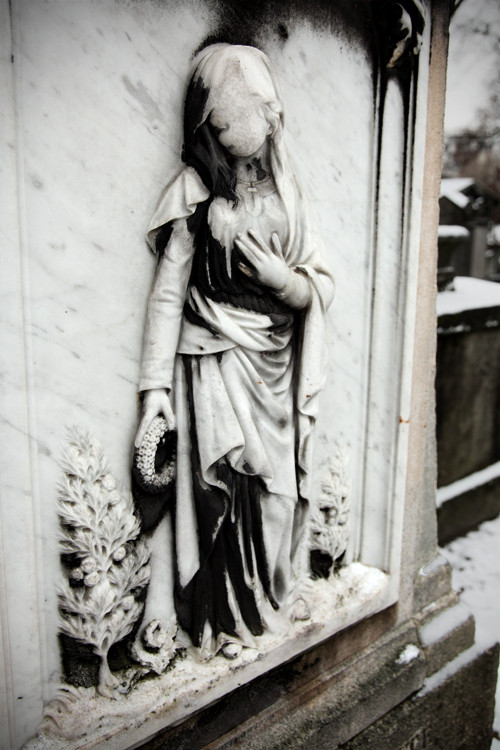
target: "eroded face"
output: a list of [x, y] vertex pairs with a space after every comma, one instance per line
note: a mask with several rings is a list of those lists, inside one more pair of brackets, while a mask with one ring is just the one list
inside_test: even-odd
[[210, 116], [210, 122], [216, 131], [219, 142], [233, 156], [240, 158], [247, 158], [257, 154], [264, 145], [271, 130], [269, 124], [263, 114], [258, 102], [249, 97], [244, 98], [240, 96], [226, 102], [221, 102], [212, 112]]

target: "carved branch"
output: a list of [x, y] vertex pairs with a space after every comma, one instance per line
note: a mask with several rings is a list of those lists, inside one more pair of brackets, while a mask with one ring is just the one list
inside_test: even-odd
[[349, 538], [349, 518], [351, 498], [351, 481], [348, 469], [348, 459], [346, 454], [339, 450], [335, 459], [330, 462], [325, 469], [321, 484], [321, 492], [318, 502], [312, 505], [311, 512], [310, 545], [311, 551], [316, 551], [331, 559], [331, 563], [339, 559], [346, 550]]
[[73, 429], [61, 463], [64, 474], [59, 486], [58, 505], [60, 524], [60, 550], [66, 574], [59, 592], [60, 633], [85, 644], [89, 644], [101, 659], [98, 688], [102, 694], [111, 696], [116, 680], [109, 669], [106, 656], [111, 646], [125, 637], [131, 632], [143, 609], [143, 604], [137, 597], [150, 581], [149, 551], [144, 541], [139, 539], [140, 527], [134, 512], [132, 500], [128, 494], [119, 491], [102, 450], [86, 433]]

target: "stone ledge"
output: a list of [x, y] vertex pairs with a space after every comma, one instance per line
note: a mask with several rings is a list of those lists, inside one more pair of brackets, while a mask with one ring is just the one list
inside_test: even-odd
[[[165, 750], [171, 746], [179, 750], [197, 750], [205, 747], [215, 750], [243, 747], [247, 750], [277, 750], [282, 747], [305, 747], [321, 733], [321, 747], [334, 747], [356, 734], [422, 686], [425, 675], [425, 658], [418, 644], [417, 632], [413, 623], [409, 622], [383, 635], [363, 649], [351, 631], [342, 651], [349, 642], [349, 649], [356, 654], [339, 664], [329, 666], [339, 652], [333, 639], [307, 654], [308, 669], [304, 671], [304, 656], [270, 675], [265, 680], [259, 679], [180, 726], [163, 733], [142, 747], [150, 750]], [[362, 623], [372, 633], [377, 623]], [[229, 721], [233, 723], [232, 729], [224, 731]], [[242, 721], [244, 708], [248, 718]]]
[[457, 592], [450, 590], [420, 611], [415, 618], [419, 628], [423, 628], [442, 613], [447, 610], [456, 606], [459, 602]]
[[[341, 633], [298, 658], [232, 693], [177, 727], [166, 730], [142, 746], [145, 750], [165, 750], [171, 746], [179, 750], [230, 750], [243, 747], [247, 750], [278, 750], [282, 748], [306, 748], [314, 741], [315, 750], [332, 750], [374, 726], [420, 688], [427, 676], [443, 673], [470, 647], [474, 639], [474, 620], [464, 605], [460, 604], [450, 586], [449, 563], [438, 557], [422, 574], [422, 584], [417, 599], [429, 601], [431, 591], [441, 595], [417, 613], [415, 620], [396, 627], [396, 608], [391, 608]], [[427, 744], [426, 734], [417, 727], [397, 745], [372, 745], [376, 750], [435, 747]]]
[[437, 323], [437, 331], [440, 336], [445, 336], [477, 332], [487, 332], [494, 331], [499, 328], [500, 310], [500, 306], [490, 306], [488, 307], [459, 310], [453, 313], [439, 315]]
[[500, 477], [496, 477], [445, 501], [437, 509], [438, 531], [438, 540], [441, 547], [457, 538], [475, 529], [483, 522], [494, 518], [500, 514]]
[[415, 581], [414, 598], [414, 603], [415, 611], [419, 612], [432, 605], [440, 598], [447, 595], [452, 591], [451, 584], [451, 568], [447, 560], [438, 553], [433, 560], [420, 571]]
[[444, 610], [421, 628], [419, 633], [421, 642], [427, 662], [427, 675], [431, 675], [441, 669], [444, 665], [452, 660], [460, 653], [471, 647], [474, 643], [475, 625], [473, 617], [465, 605], [459, 603], [454, 606]]

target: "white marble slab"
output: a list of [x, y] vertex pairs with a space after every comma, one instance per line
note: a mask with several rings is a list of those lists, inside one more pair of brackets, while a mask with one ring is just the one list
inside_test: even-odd
[[[5, 578], [0, 594], [9, 605], [1, 626], [9, 632], [17, 661], [7, 652], [5, 662], [17, 665], [8, 685], [9, 716], [16, 748], [36, 729], [41, 701], [53, 697], [60, 677], [57, 625], [56, 583], [59, 575], [57, 540], [56, 487], [59, 476], [58, 460], [67, 425], [87, 426], [102, 444], [116, 476], [128, 487], [131, 445], [137, 418], [136, 389], [146, 300], [156, 264], [145, 245], [144, 232], [161, 189], [180, 165], [182, 106], [189, 62], [194, 51], [216, 26], [208, 4], [192, 0], [167, 5], [99, 0], [76, 2], [15, 0], [12, 4], [15, 63], [12, 92], [15, 103], [8, 126], [9, 181], [17, 181], [16, 201], [10, 206], [9, 234], [13, 260], [5, 277], [4, 318], [8, 320], [4, 350], [11, 352], [3, 373], [8, 402], [2, 433], [7, 446], [0, 463], [7, 501], [3, 506]], [[396, 182], [402, 151], [401, 110], [396, 91], [387, 106], [388, 148], [387, 184], [380, 195], [389, 226], [379, 225], [379, 256], [373, 256], [376, 161], [376, 136], [371, 61], [359, 43], [291, 21], [286, 44], [262, 37], [262, 45], [278, 71], [284, 96], [287, 141], [337, 280], [337, 296], [330, 313], [330, 370], [317, 431], [317, 483], [323, 466], [339, 447], [349, 455], [353, 486], [353, 540], [349, 557], [384, 566], [400, 532], [401, 514], [389, 521], [396, 444], [402, 334], [391, 338], [401, 321], [398, 195], [402, 186]], [[25, 686], [32, 670], [38, 676], [22, 710], [15, 706], [16, 680]], [[390, 592], [368, 607], [371, 613], [397, 597], [396, 577]], [[11, 576], [18, 548], [29, 577]], [[361, 610], [355, 607], [343, 614], [342, 627], [356, 620]], [[23, 651], [22, 626], [29, 635], [34, 654]], [[376, 280], [379, 308], [373, 306], [372, 280]], [[364, 464], [368, 429], [372, 454]], [[24, 605], [12, 605], [14, 587]], [[8, 3], [2, 0], [2, 13], [8, 18]], [[397, 554], [389, 570], [397, 573]]]

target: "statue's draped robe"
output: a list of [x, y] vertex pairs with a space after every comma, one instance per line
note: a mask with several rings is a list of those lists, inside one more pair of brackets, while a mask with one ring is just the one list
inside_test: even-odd
[[[318, 251], [307, 242], [303, 220], [299, 231], [291, 232], [284, 202], [274, 187], [266, 187], [257, 195], [241, 196], [235, 210], [223, 198], [210, 201], [208, 192], [195, 171], [186, 167], [168, 187], [154, 216], [150, 236], [152, 243], [161, 228], [178, 219], [188, 219], [197, 225], [189, 253], [171, 241], [160, 261], [149, 304], [140, 389], [168, 388], [174, 405], [178, 430], [177, 485], [174, 521], [176, 576], [175, 596], [178, 620], [204, 654], [215, 652], [225, 641], [234, 640], [250, 646], [272, 619], [272, 609], [290, 607], [294, 594], [294, 581], [307, 566], [306, 540], [303, 532], [310, 486], [311, 452], [310, 435], [317, 411], [317, 400], [325, 375], [325, 311], [332, 294], [332, 281]], [[279, 235], [288, 266], [308, 278], [312, 293], [309, 308], [293, 312], [270, 291], [247, 279], [238, 268], [238, 252], [231, 241], [243, 227], [257, 229], [269, 243], [271, 231]], [[228, 211], [235, 211], [231, 229], [225, 219]]]
[[[150, 224], [148, 240], [152, 249], [162, 253], [149, 303], [139, 390], [166, 388], [174, 405], [178, 432], [176, 498], [174, 510], [175, 606], [179, 622], [204, 657], [214, 653], [228, 640], [254, 646], [254, 637], [270, 627], [277, 611], [286, 616], [298, 594], [295, 584], [308, 566], [305, 527], [308, 500], [311, 492], [312, 431], [318, 410], [318, 397], [326, 375], [326, 344], [325, 313], [333, 295], [333, 281], [305, 216], [304, 202], [292, 172], [282, 140], [282, 108], [277, 81], [267, 58], [255, 48], [214, 45], [200, 53], [192, 80], [202, 82], [208, 95], [203, 118], [207, 117], [227, 83], [227, 69], [235, 62], [244, 75], [246, 87], [276, 114], [276, 128], [269, 141], [270, 177], [254, 186], [236, 185], [237, 202], [212, 195], [193, 166], [186, 166], [165, 189]], [[244, 259], [234, 244], [235, 235], [255, 229], [270, 246], [272, 233], [278, 234], [288, 268], [308, 279], [311, 292], [309, 305], [303, 310], [292, 310], [272, 291], [243, 275], [238, 263]], [[185, 220], [193, 241], [188, 245], [174, 240], [176, 222]]]

